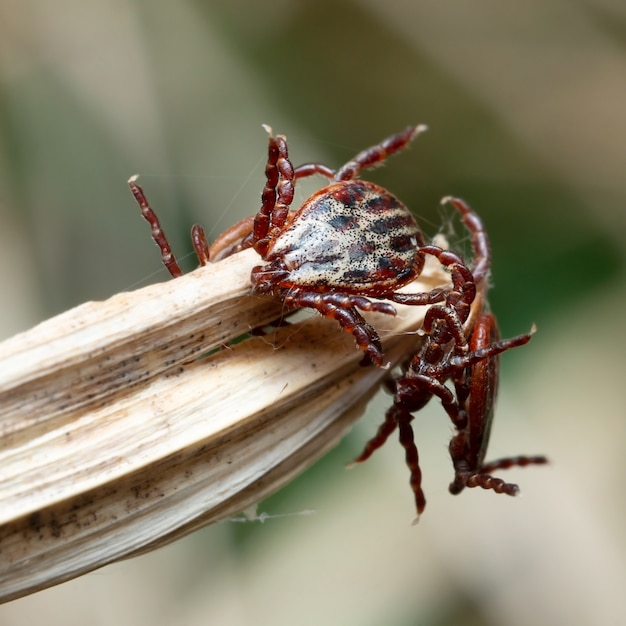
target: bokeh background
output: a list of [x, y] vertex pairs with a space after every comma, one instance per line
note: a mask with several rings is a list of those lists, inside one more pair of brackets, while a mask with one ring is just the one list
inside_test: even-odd
[[[137, 172], [184, 265], [192, 267], [188, 226], [200, 221], [213, 236], [259, 206], [266, 141], [262, 122], [288, 135], [294, 163], [317, 160], [336, 167], [365, 147], [409, 124], [426, 123], [430, 128], [409, 151], [370, 175], [408, 203], [429, 235], [449, 230], [450, 212], [437, 206], [442, 195], [465, 197], [483, 216], [492, 240], [494, 262], [491, 301], [505, 335], [520, 334], [536, 323], [539, 330], [529, 347], [507, 354], [490, 456], [546, 452], [553, 462], [549, 467], [512, 470], [509, 475], [523, 487], [522, 499], [472, 491], [455, 498], [446, 493], [452, 473], [446, 447], [452, 429], [435, 402], [415, 420], [429, 505], [418, 527], [411, 527], [413, 508], [401, 449], [394, 440], [365, 465], [347, 473], [344, 467], [375, 429], [389, 399], [381, 394], [346, 441], [298, 480], [258, 508], [269, 517], [264, 523], [229, 521], [208, 528], [155, 553], [108, 567], [61, 586], [0, 607], [0, 624], [232, 625], [249, 624], [433, 625], [624, 624], [626, 607], [625, 422], [623, 397], [626, 223], [626, 4], [621, 0], [336, 1], [156, 0], [4, 0], [0, 8], [0, 336], [5, 338], [76, 304], [168, 278], [125, 184]], [[450, 237], [460, 251], [468, 247], [459, 227]], [[300, 201], [313, 186], [299, 186]]]

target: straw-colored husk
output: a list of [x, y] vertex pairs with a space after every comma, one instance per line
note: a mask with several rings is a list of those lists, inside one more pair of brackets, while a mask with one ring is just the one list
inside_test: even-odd
[[[357, 418], [389, 370], [359, 365], [362, 355], [352, 338], [333, 321], [314, 316], [229, 346], [230, 341], [279, 317], [281, 303], [250, 293], [249, 272], [259, 257], [250, 250], [173, 280], [74, 308], [0, 344], [0, 601], [5, 601], [39, 590], [123, 558], [152, 549], [207, 524], [238, 513], [279, 488], [336, 444]], [[398, 317], [369, 316], [383, 338], [386, 361], [392, 366], [416, 349], [425, 307], [398, 307]], [[422, 291], [446, 284], [448, 277], [436, 263], [428, 263], [423, 275], [406, 291]]]

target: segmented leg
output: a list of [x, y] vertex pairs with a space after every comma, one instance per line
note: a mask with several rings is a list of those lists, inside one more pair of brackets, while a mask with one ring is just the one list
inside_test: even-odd
[[392, 135], [381, 142], [362, 151], [340, 168], [335, 175], [334, 180], [339, 181], [351, 180], [358, 177], [361, 170], [374, 167], [385, 161], [389, 156], [406, 148], [412, 140], [422, 132], [426, 130], [427, 126], [422, 125], [415, 127], [408, 127], [403, 131], [397, 134]]
[[523, 455], [519, 456], [500, 459], [484, 464], [481, 468], [481, 473], [491, 473], [494, 471], [501, 469], [509, 469], [513, 467], [525, 467], [529, 465], [548, 464], [548, 459], [542, 455], [537, 455], [529, 456]]
[[236, 223], [218, 236], [209, 249], [210, 261], [215, 262], [221, 260], [251, 246], [243, 244], [252, 233], [254, 221], [254, 216], [249, 216]]
[[417, 515], [413, 523], [416, 524], [425, 508], [426, 502], [425, 496], [421, 486], [422, 474], [419, 462], [419, 456], [417, 447], [414, 440], [414, 433], [410, 423], [412, 417], [408, 414], [401, 413], [395, 417], [399, 428], [399, 438], [400, 444], [405, 448], [405, 460], [410, 472], [410, 486], [414, 494]]
[[287, 306], [295, 308], [305, 307], [317, 310], [322, 316], [336, 320], [345, 331], [353, 335], [359, 348], [365, 352], [364, 364], [371, 362], [382, 366], [382, 347], [380, 339], [374, 328], [367, 322], [357, 310], [357, 306], [363, 310], [372, 311], [395, 315], [395, 309], [387, 303], [379, 302], [371, 302], [366, 298], [344, 294], [323, 294], [311, 292], [294, 292], [286, 295], [284, 302]]
[[465, 226], [472, 236], [472, 246], [474, 253], [474, 257], [471, 270], [475, 284], [481, 283], [488, 275], [490, 268], [491, 256], [489, 240], [481, 218], [477, 215], [465, 201], [455, 197], [449, 196], [442, 199], [441, 204], [451, 203], [460, 214]]
[[378, 366], [382, 365], [382, 347], [380, 339], [375, 329], [358, 313], [357, 309], [382, 313], [395, 316], [397, 312], [393, 306], [385, 302], [373, 302], [364, 297], [348, 294], [305, 292], [293, 292], [286, 295], [284, 301], [287, 306], [295, 308], [304, 307], [312, 308], [318, 311], [322, 316], [337, 320], [343, 329], [353, 335], [359, 348], [365, 352], [365, 357], [361, 364], [374, 363]]
[[192, 226], [191, 232], [192, 244], [201, 266], [209, 265], [210, 259], [210, 251], [204, 228], [197, 224]]
[[351, 465], [364, 462], [378, 449], [384, 445], [389, 437], [395, 430], [397, 426], [397, 421], [395, 412], [390, 409], [386, 412], [384, 420], [377, 430], [377, 432], [366, 444], [360, 455], [355, 458], [352, 462]]
[[262, 205], [254, 220], [253, 232], [244, 242], [245, 247], [252, 246], [264, 258], [270, 242], [281, 230], [287, 218], [294, 193], [294, 182], [295, 178], [294, 169], [289, 159], [286, 139], [283, 135], [273, 136], [269, 127], [264, 127], [269, 134], [268, 151], [268, 158], [265, 171], [266, 177], [266, 184], [262, 193]]
[[317, 174], [321, 175], [330, 179], [334, 178], [335, 174], [334, 170], [320, 163], [306, 163], [299, 166], [294, 169], [294, 177], [297, 179], [308, 177]]
[[150, 206], [141, 187], [136, 182], [138, 176], [133, 176], [128, 181], [131, 191], [141, 210], [142, 215], [150, 225], [152, 238], [160, 249], [162, 261], [168, 271], [172, 277], [181, 277], [183, 273], [174, 255], [158, 218]]
[[[161, 226], [159, 219], [150, 206], [141, 186], [136, 182], [139, 177], [135, 175], [129, 179], [128, 184], [133, 195], [141, 210], [142, 215], [150, 225], [152, 238], [160, 249], [162, 261], [171, 276], [175, 278], [184, 275], [172, 251], [168, 240]], [[209, 248], [204, 229], [198, 225], [193, 225], [191, 232], [191, 236], [194, 250], [201, 265], [205, 265], [209, 263]]]
[[457, 472], [453, 481], [449, 487], [449, 492], [454, 495], [460, 494], [464, 488], [471, 488], [480, 487], [487, 490], [492, 490], [498, 493], [514, 496], [519, 493], [519, 486], [514, 483], [509, 483], [499, 478], [492, 476], [492, 472], [501, 469], [507, 469], [515, 466], [524, 467], [530, 465], [548, 464], [548, 459], [544, 456], [521, 456], [508, 459], [504, 459], [482, 466], [479, 472], [475, 473], [469, 472]]
[[396, 390], [393, 404], [386, 413], [384, 421], [379, 428], [375, 436], [368, 441], [360, 455], [352, 462], [356, 464], [366, 460], [385, 443], [397, 426], [399, 430], [399, 440], [405, 451], [406, 463], [410, 473], [410, 485], [416, 501], [417, 520], [425, 508], [426, 501], [421, 485], [422, 473], [419, 464], [419, 459], [413, 431], [410, 423], [413, 419], [413, 414], [425, 406], [433, 395], [437, 396], [453, 422], [459, 424], [463, 422], [464, 416], [452, 391], [436, 378], [423, 375], [417, 375], [410, 377], [402, 377], [396, 381]]

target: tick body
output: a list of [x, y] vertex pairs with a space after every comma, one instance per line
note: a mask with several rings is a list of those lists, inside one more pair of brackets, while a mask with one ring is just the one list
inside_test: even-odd
[[[389, 156], [406, 148], [425, 126], [408, 128], [359, 153], [336, 171], [320, 163], [308, 163], [294, 168], [289, 158], [287, 140], [283, 135], [274, 136], [268, 126], [268, 154], [265, 171], [266, 183], [261, 195], [261, 207], [253, 219], [247, 218], [221, 235], [209, 249], [201, 227], [195, 226], [191, 236], [201, 263], [219, 259], [251, 246], [257, 251], [264, 262], [252, 269], [251, 282], [255, 292], [275, 295], [291, 308], [310, 307], [326, 317], [337, 320], [341, 327], [352, 334], [365, 355], [363, 363], [383, 364], [381, 341], [377, 332], [358, 311], [374, 311], [394, 316], [397, 309], [388, 301], [411, 305], [428, 305], [445, 300], [446, 291], [442, 289], [409, 294], [396, 291], [418, 277], [423, 270], [426, 254], [433, 255], [450, 270], [454, 288], [473, 279], [461, 258], [433, 246], [425, 246], [423, 234], [410, 210], [392, 193], [373, 183], [359, 179], [361, 172], [383, 163]], [[131, 188], [152, 228], [153, 238], [160, 247], [164, 263], [172, 275], [179, 275], [180, 270], [156, 218], [135, 181], [130, 179]], [[315, 174], [330, 178], [330, 183], [312, 195], [297, 209], [292, 209], [296, 180]], [[475, 289], [473, 285], [468, 285], [467, 293]]]
[[[460, 258], [433, 246], [426, 246], [420, 228], [408, 208], [390, 192], [376, 184], [358, 179], [362, 170], [376, 166], [392, 154], [405, 148], [425, 127], [409, 127], [404, 130], [361, 152], [336, 171], [320, 164], [310, 163], [294, 168], [289, 159], [286, 137], [270, 135], [265, 187], [262, 196], [262, 206], [255, 218], [252, 231], [243, 241], [243, 247], [252, 245], [266, 263], [253, 268], [251, 279], [253, 286], [259, 293], [270, 293], [280, 298], [290, 307], [311, 307], [326, 317], [337, 320], [343, 329], [353, 334], [358, 345], [365, 353], [364, 363], [382, 364], [382, 348], [378, 333], [362, 316], [359, 311], [375, 311], [395, 316], [395, 306], [383, 300], [411, 305], [426, 305], [442, 301], [447, 293], [441, 289], [411, 294], [397, 293], [399, 289], [419, 276], [424, 266], [426, 253], [435, 256], [451, 270], [453, 285], [473, 279]], [[331, 183], [308, 198], [299, 209], [291, 212], [295, 180], [318, 173], [331, 179]]]
[[425, 258], [419, 251], [424, 242], [420, 228], [409, 210], [391, 193], [371, 182], [352, 180], [333, 184], [323, 188], [310, 197], [294, 215], [292, 220], [270, 244], [265, 257], [266, 265], [256, 268], [252, 276], [253, 283], [259, 290], [288, 289], [303, 289], [318, 292], [340, 292], [373, 296], [382, 296], [406, 284], [422, 271]]
[[491, 259], [488, 238], [479, 216], [461, 199], [446, 198], [459, 212], [472, 237], [475, 258], [471, 267], [472, 279], [460, 283], [461, 290], [478, 285], [477, 300], [479, 309], [474, 318], [470, 317], [471, 294], [463, 296], [455, 288], [447, 294], [444, 302], [433, 306], [427, 312], [423, 329], [426, 335], [424, 345], [410, 360], [399, 377], [390, 383], [395, 397], [377, 433], [367, 444], [355, 462], [364, 462], [380, 447], [397, 428], [410, 474], [410, 483], [414, 496], [418, 520], [426, 505], [418, 451], [411, 423], [415, 414], [434, 397], [438, 398], [454, 426], [454, 433], [449, 446], [455, 476], [450, 486], [450, 493], [458, 494], [466, 487], [479, 487], [514, 496], [520, 491], [517, 485], [491, 475], [495, 470], [548, 462], [544, 456], [518, 456], [485, 463], [493, 420], [498, 387], [499, 355], [507, 350], [524, 345], [530, 341], [533, 332], [504, 340], [500, 340], [495, 316], [486, 310], [486, 292]]
[[491, 312], [481, 311], [471, 330], [469, 359], [470, 363], [456, 381], [455, 386], [460, 418], [457, 429], [450, 442], [449, 449], [455, 473], [454, 479], [449, 488], [450, 493], [457, 495], [466, 487], [480, 487], [513, 496], [519, 494], [519, 486], [491, 475], [494, 471], [513, 467], [548, 463], [545, 456], [519, 456], [485, 462], [494, 417], [499, 380], [499, 355], [506, 350], [524, 345], [530, 341], [532, 333], [522, 335], [501, 341], [495, 316]]

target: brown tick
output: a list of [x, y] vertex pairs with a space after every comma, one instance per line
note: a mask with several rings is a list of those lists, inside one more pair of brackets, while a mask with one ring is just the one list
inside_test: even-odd
[[[506, 482], [491, 475], [495, 470], [548, 462], [544, 456], [521, 456], [503, 459], [488, 463], [484, 462], [490, 435], [498, 386], [499, 355], [506, 350], [527, 344], [533, 332], [500, 341], [495, 315], [484, 310], [490, 264], [490, 252], [487, 234], [478, 215], [461, 199], [447, 198], [449, 202], [458, 210], [472, 237], [475, 258], [471, 269], [474, 281], [466, 281], [465, 285], [478, 285], [478, 314], [471, 321], [468, 298], [453, 289], [447, 295], [444, 303], [435, 305], [428, 310], [424, 324], [426, 339], [424, 345], [410, 361], [401, 376], [390, 384], [394, 393], [393, 403], [377, 433], [367, 444], [355, 462], [363, 462], [382, 445], [397, 426], [410, 472], [410, 484], [415, 496], [417, 520], [425, 508], [426, 500], [421, 486], [422, 478], [417, 448], [411, 423], [414, 413], [423, 408], [433, 396], [438, 397], [456, 429], [449, 446], [454, 469], [454, 479], [449, 488], [451, 494], [458, 494], [466, 487], [479, 487], [514, 496], [520, 491], [516, 484]], [[445, 384], [449, 379], [452, 383], [453, 390]]]
[[[202, 265], [248, 247], [254, 247], [265, 263], [252, 268], [251, 281], [255, 292], [276, 295], [290, 308], [310, 307], [326, 317], [337, 320], [343, 329], [353, 334], [359, 347], [365, 352], [364, 362], [382, 363], [382, 348], [377, 332], [358, 311], [375, 311], [395, 316], [396, 308], [388, 301], [412, 305], [430, 305], [445, 300], [447, 291], [441, 289], [410, 294], [396, 292], [422, 273], [426, 253], [435, 256], [450, 270], [454, 292], [469, 306], [476, 293], [472, 275], [460, 257], [424, 242], [424, 237], [414, 217], [405, 205], [389, 191], [373, 183], [358, 179], [361, 171], [381, 164], [391, 155], [404, 149], [425, 127], [410, 127], [361, 152], [336, 171], [318, 163], [308, 163], [294, 168], [289, 159], [287, 141], [283, 135], [273, 136], [269, 127], [265, 127], [269, 136], [266, 182], [262, 195], [262, 206], [254, 218], [246, 218], [222, 234], [209, 249], [202, 227], [194, 226], [192, 230], [193, 246]], [[153, 237], [161, 251], [163, 262], [174, 277], [182, 273], [155, 215], [150, 208], [141, 190], [133, 178], [128, 182], [145, 218], [151, 223]], [[319, 173], [332, 181], [311, 196], [297, 209], [291, 210], [296, 180]]]

